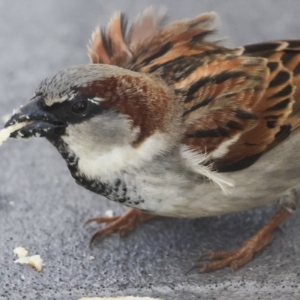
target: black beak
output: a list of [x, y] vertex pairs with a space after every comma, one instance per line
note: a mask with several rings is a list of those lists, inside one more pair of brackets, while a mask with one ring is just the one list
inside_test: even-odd
[[16, 124], [16, 123], [27, 122], [25, 126], [11, 134], [10, 137], [15, 138], [17, 137], [28, 138], [35, 136], [36, 137], [46, 137], [55, 136], [63, 134], [67, 125], [66, 123], [61, 121], [51, 114], [44, 109], [39, 99], [35, 98], [26, 105], [19, 108], [17, 112], [12, 115], [5, 125], [7, 127]]

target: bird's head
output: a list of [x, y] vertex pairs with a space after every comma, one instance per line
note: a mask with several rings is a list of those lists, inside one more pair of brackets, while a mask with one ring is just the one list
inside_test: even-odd
[[115, 66], [95, 64], [74, 67], [57, 73], [41, 82], [34, 96], [28, 104], [20, 107], [7, 123], [6, 127], [16, 123], [27, 121], [27, 125], [15, 132], [11, 136], [28, 138], [34, 136], [45, 137], [60, 150], [69, 152], [78, 158], [81, 171], [87, 176], [92, 177], [100, 176], [99, 169], [106, 168], [117, 171], [129, 165], [136, 165], [152, 159], [156, 155], [169, 151], [179, 140], [181, 136], [180, 124], [181, 120], [182, 108], [172, 91], [157, 77], [130, 71]]

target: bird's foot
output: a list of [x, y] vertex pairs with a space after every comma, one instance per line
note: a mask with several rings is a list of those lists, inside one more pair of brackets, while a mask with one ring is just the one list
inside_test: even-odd
[[[196, 264], [197, 267], [199, 267], [201, 272], [208, 272], [224, 268], [230, 266], [233, 271], [237, 270], [240, 267], [244, 265], [250, 261], [256, 252], [258, 252], [268, 245], [272, 242], [272, 237], [273, 236], [269, 235], [265, 238], [260, 240], [254, 236], [247, 240], [242, 247], [232, 251], [210, 252], [204, 253], [206, 254], [201, 255]], [[212, 262], [207, 263], [203, 262], [203, 260], [209, 260]]]
[[[244, 265], [250, 261], [256, 252], [258, 252], [267, 246], [272, 242], [272, 238], [271, 234], [275, 228], [279, 226], [290, 214], [285, 208], [281, 208], [267, 224], [259, 231], [253, 236], [246, 241], [243, 246], [237, 249], [232, 251], [212, 252], [208, 252], [200, 256], [195, 265], [192, 269], [199, 268], [201, 272], [208, 272], [212, 271], [230, 266], [233, 271]], [[205, 262], [205, 260], [209, 260], [211, 262]]]
[[88, 224], [92, 222], [96, 222], [98, 224], [106, 224], [105, 228], [100, 228], [92, 237], [90, 244], [91, 244], [98, 238], [112, 233], [118, 231], [121, 237], [125, 236], [129, 232], [136, 228], [137, 224], [154, 218], [154, 216], [142, 212], [142, 211], [135, 209], [131, 209], [122, 215], [111, 217], [104, 217], [94, 218], [87, 221], [86, 224]]

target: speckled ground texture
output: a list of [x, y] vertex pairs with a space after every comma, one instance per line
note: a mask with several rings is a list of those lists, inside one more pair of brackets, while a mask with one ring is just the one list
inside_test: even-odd
[[[234, 273], [229, 268], [209, 274], [200, 274], [194, 271], [187, 275], [186, 271], [191, 267], [200, 253], [210, 249], [231, 249], [238, 246], [265, 223], [274, 211], [275, 207], [264, 208], [249, 212], [219, 217], [191, 220], [160, 218], [141, 226], [126, 238], [121, 239], [115, 234], [97, 242], [91, 250], [88, 246], [89, 240], [96, 227], [83, 227], [84, 222], [89, 218], [98, 216], [108, 209], [121, 212], [123, 208], [77, 186], [69, 174], [64, 162], [54, 148], [43, 139], [35, 139], [27, 142], [10, 140], [0, 148], [0, 299], [77, 299], [84, 296], [135, 295], [158, 297], [165, 299], [263, 299], [300, 299], [300, 220], [298, 212], [285, 223], [282, 231], [275, 232], [275, 242], [247, 265]], [[22, 1], [0, 0], [0, 117], [29, 100], [39, 82], [47, 76], [63, 68], [88, 62], [86, 54], [86, 45], [95, 26], [99, 24], [106, 24], [111, 14], [116, 10], [127, 12], [131, 18], [150, 4], [164, 4], [169, 7], [169, 20], [190, 17], [203, 12], [215, 10], [220, 14], [222, 21], [222, 35], [231, 37], [230, 43], [235, 46], [245, 43], [257, 42], [266, 40], [300, 38], [300, 6], [297, 0], [276, 1], [271, 0], [191, 1], [170, 0], [156, 1], [141, 0], [137, 1], [55, 0], [48, 1], [32, 0]], [[13, 248], [22, 245], [32, 254], [40, 254], [46, 265], [40, 274], [28, 266], [21, 266], [13, 263]]]

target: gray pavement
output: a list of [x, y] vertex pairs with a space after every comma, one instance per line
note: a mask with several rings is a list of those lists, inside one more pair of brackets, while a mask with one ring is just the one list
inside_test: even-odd
[[[298, 212], [283, 225], [283, 232], [277, 230], [274, 243], [247, 265], [234, 273], [227, 269], [208, 274], [186, 273], [201, 252], [210, 249], [230, 249], [238, 246], [268, 220], [275, 208], [270, 207], [233, 215], [193, 220], [159, 218], [141, 226], [133, 233], [121, 240], [116, 234], [97, 242], [91, 250], [88, 246], [89, 240], [96, 227], [82, 227], [87, 219], [100, 215], [108, 209], [121, 212], [123, 208], [81, 188], [71, 178], [63, 160], [52, 146], [42, 139], [35, 139], [27, 142], [10, 140], [0, 148], [0, 299], [77, 299], [83, 296], [126, 295], [136, 295], [158, 297], [165, 299], [274, 299], [300, 299], [300, 220]], [[185, 17], [191, 17], [202, 12], [215, 10], [220, 14], [223, 26], [222, 35], [231, 36], [231, 45], [237, 45], [266, 40], [300, 38], [300, 1], [251, 0], [245, 1], [238, 0], [182, 1], [177, 0], [149, 1], [145, 0], [133, 1], [60, 0], [44, 1], [40, 0], [10, 1], [0, 0], [0, 117], [29, 100], [38, 83], [45, 77], [63, 68], [87, 62], [86, 45], [92, 31], [97, 24], [105, 24], [114, 10], [124, 10], [131, 18], [150, 4], [167, 4], [170, 20]], [[28, 249], [31, 254], [40, 254], [46, 264], [40, 274], [28, 266], [14, 265], [12, 250], [21, 245]]]

